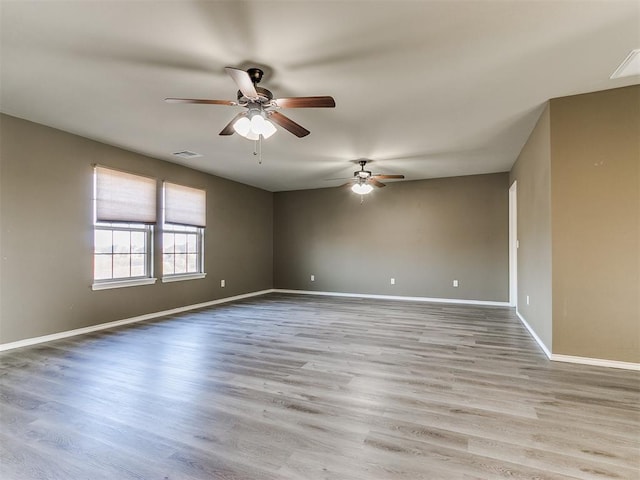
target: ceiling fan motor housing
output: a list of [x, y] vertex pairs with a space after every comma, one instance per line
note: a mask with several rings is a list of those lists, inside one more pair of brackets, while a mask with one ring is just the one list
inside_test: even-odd
[[242, 92], [239, 89], [237, 93], [237, 98], [240, 104], [243, 104], [252, 102], [256, 103], [263, 104], [270, 102], [273, 98], [273, 94], [268, 89], [256, 86], [255, 89], [258, 95], [258, 99], [250, 99], [244, 96]]
[[263, 70], [262, 70], [258, 68], [248, 68], [247, 72], [252, 81], [254, 85], [257, 85], [261, 80], [264, 74]]

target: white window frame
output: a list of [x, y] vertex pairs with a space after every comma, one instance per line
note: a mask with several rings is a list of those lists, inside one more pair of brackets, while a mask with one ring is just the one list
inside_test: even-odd
[[[204, 239], [204, 232], [206, 227], [187, 225], [174, 224], [166, 222], [166, 182], [163, 182], [162, 189], [162, 271], [162, 282], [164, 283], [189, 280], [202, 279], [206, 277], [206, 273], [204, 270], [204, 248], [205, 244]], [[192, 272], [166, 273], [165, 268], [165, 255], [170, 255], [165, 250], [165, 234], [184, 234], [196, 236], [196, 265], [197, 271]], [[174, 269], [175, 267], [175, 248], [174, 250]], [[183, 254], [188, 255], [188, 251]]]
[[[99, 290], [132, 286], [153, 284], [158, 280], [153, 277], [153, 225], [139, 224], [96, 222], [94, 225], [94, 278], [92, 286], [92, 290]], [[140, 232], [144, 234], [145, 251], [144, 274], [137, 276], [114, 277], [106, 279], [95, 279], [95, 263], [98, 256], [110, 256], [113, 262], [114, 257], [120, 253], [113, 251], [113, 244], [111, 253], [96, 252], [95, 239], [95, 232], [102, 231], [116, 232], [120, 231], [131, 232]], [[124, 255], [134, 255], [132, 251]], [[114, 268], [112, 264], [112, 273]]]
[[[204, 228], [200, 227], [163, 223], [162, 236], [162, 265], [163, 271], [162, 282], [168, 282], [205, 278], [206, 274], [204, 271]], [[175, 235], [183, 234], [195, 236], [196, 240], [196, 271], [175, 273], [166, 273], [165, 268], [165, 255], [174, 255], [174, 269], [175, 267], [175, 250], [171, 253], [165, 252], [166, 243], [165, 242], [165, 234]], [[183, 253], [178, 253], [178, 255], [185, 255], [194, 254], [187, 251]]]
[[[93, 248], [93, 277], [92, 290], [101, 290], [134, 286], [155, 284], [157, 280], [154, 276], [154, 226], [150, 224], [127, 222], [97, 222], [97, 173], [94, 169], [93, 178]], [[145, 274], [140, 276], [131, 276], [102, 279], [95, 279], [96, 272], [95, 265], [97, 256], [111, 255], [113, 260], [113, 256], [119, 254], [113, 251], [113, 243], [111, 253], [96, 252], [96, 231], [111, 231], [112, 233], [117, 231], [142, 232], [145, 234], [145, 261], [144, 266], [145, 270]], [[134, 254], [129, 251], [129, 255]]]

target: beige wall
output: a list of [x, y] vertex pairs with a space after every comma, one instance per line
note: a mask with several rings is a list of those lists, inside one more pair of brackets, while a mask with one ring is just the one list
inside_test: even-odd
[[[511, 181], [517, 180], [518, 198], [518, 236], [520, 243], [518, 254], [518, 310], [553, 354], [640, 363], [640, 85], [551, 100], [511, 171]], [[531, 304], [526, 306], [525, 295], [530, 295]]]
[[[167, 162], [139, 155], [33, 123], [2, 115], [0, 119], [0, 239], [0, 343], [49, 334], [264, 289], [272, 288], [273, 217], [272, 193], [219, 178]], [[207, 189], [207, 228], [205, 234], [205, 279], [108, 290], [92, 292], [92, 167], [94, 163]], [[155, 272], [161, 272], [160, 243], [155, 244]], [[220, 279], [226, 279], [227, 288], [220, 288]]]
[[[359, 196], [346, 189], [333, 188], [276, 193], [274, 201], [274, 282], [276, 288], [493, 301], [508, 302], [508, 174], [498, 174], [393, 183], [366, 196], [362, 205]], [[455, 278], [461, 283], [457, 289], [451, 285]], [[396, 278], [396, 285], [390, 285], [390, 277]], [[310, 282], [310, 274], [315, 274], [316, 282]]]
[[606, 91], [551, 100], [551, 174], [553, 266], [553, 353], [634, 362], [640, 362], [640, 85]]
[[[517, 308], [519, 313], [533, 329], [550, 352], [552, 348], [552, 331], [551, 258], [551, 214], [550, 171], [551, 162], [550, 139], [550, 113], [548, 106], [544, 110], [512, 169], [510, 176], [511, 183], [517, 180], [517, 219], [519, 247], [517, 251], [518, 279], [518, 293]], [[529, 306], [525, 300], [529, 295]]]

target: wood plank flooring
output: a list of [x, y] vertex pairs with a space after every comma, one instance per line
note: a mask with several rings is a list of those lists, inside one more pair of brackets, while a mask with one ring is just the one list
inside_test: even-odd
[[348, 480], [407, 479], [640, 479], [640, 376], [637, 372], [549, 362], [508, 308], [500, 308], [272, 294], [265, 296], [0, 354], [0, 477], [4, 480], [58, 479], [65, 480], [325, 479]]

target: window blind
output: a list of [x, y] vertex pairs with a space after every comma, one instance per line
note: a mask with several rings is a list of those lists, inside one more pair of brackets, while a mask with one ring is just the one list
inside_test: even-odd
[[110, 169], [100, 166], [95, 166], [96, 180], [96, 220], [103, 222], [124, 222], [152, 224], [156, 222], [156, 179]]
[[201, 227], [206, 227], [206, 192], [205, 190], [164, 182], [164, 206], [165, 222], [169, 223]]

